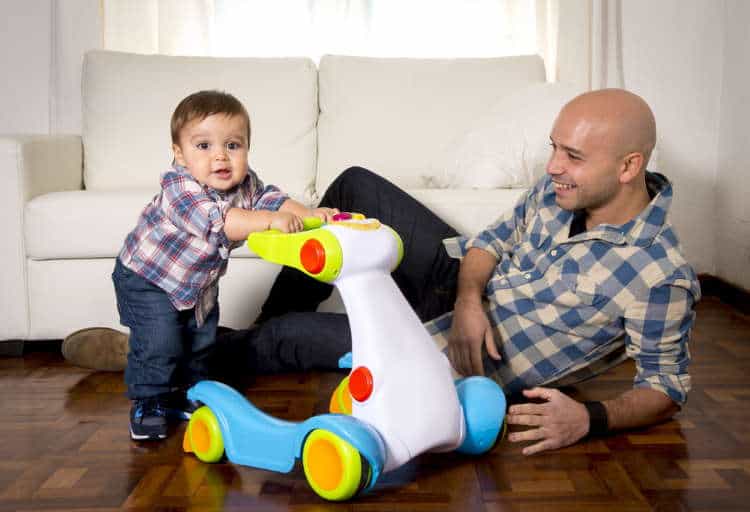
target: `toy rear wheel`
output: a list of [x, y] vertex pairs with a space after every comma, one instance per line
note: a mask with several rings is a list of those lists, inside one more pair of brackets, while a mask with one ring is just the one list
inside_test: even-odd
[[186, 445], [190, 446], [190, 451], [194, 452], [198, 459], [204, 462], [211, 463], [219, 461], [222, 457], [224, 453], [224, 445], [220, 425], [214, 413], [206, 406], [202, 406], [193, 413], [188, 424], [185, 436]]
[[302, 458], [304, 471], [310, 487], [322, 498], [332, 501], [341, 501], [349, 499], [368, 485], [371, 477], [371, 468], [360, 452], [349, 443], [330, 431], [320, 429], [316, 429], [309, 434], [304, 443]]

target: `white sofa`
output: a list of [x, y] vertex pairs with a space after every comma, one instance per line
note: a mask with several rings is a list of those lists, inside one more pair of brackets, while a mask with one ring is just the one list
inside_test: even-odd
[[[236, 95], [247, 106], [252, 119], [251, 165], [266, 182], [277, 184], [297, 199], [313, 205], [331, 181], [348, 166], [363, 165], [400, 185], [466, 235], [483, 227], [514, 202], [524, 189], [468, 189], [424, 188], [425, 178], [435, 171], [435, 156], [456, 140], [497, 101], [528, 84], [545, 82], [544, 62], [537, 56], [487, 59], [443, 60], [384, 59], [324, 56], [318, 67], [309, 58], [233, 59], [150, 56], [98, 51], [86, 55], [83, 78], [83, 135], [0, 137], [0, 169], [6, 178], [0, 193], [0, 207], [5, 228], [0, 250], [3, 271], [0, 286], [0, 340], [59, 339], [78, 329], [91, 326], [119, 326], [110, 274], [126, 233], [132, 228], [141, 209], [157, 191], [159, 174], [171, 163], [169, 119], [179, 99], [199, 89], [223, 89]], [[235, 251], [220, 286], [221, 324], [241, 328], [254, 319], [279, 268], [261, 260], [243, 248]]]

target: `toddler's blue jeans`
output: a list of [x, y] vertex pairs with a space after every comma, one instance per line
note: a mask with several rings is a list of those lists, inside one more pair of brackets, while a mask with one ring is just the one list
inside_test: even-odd
[[127, 394], [130, 399], [140, 399], [154, 396], [187, 387], [209, 376], [209, 359], [215, 342], [219, 313], [218, 302], [207, 316], [203, 325], [198, 328], [194, 309], [180, 311], [175, 308], [164, 291], [124, 266], [118, 258], [112, 275], [121, 323], [130, 329], [128, 362], [125, 372], [125, 382], [127, 386]]

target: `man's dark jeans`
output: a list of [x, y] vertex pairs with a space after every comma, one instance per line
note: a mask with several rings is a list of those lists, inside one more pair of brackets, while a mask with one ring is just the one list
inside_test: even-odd
[[[427, 321], [453, 309], [456, 293], [459, 261], [448, 256], [442, 244], [443, 239], [459, 235], [456, 231], [419, 202], [385, 179], [366, 169], [354, 167], [346, 170], [331, 184], [320, 202], [320, 206], [336, 208], [342, 211], [355, 212], [377, 219], [393, 228], [402, 238], [404, 245], [404, 258], [392, 276], [409, 303], [422, 321]], [[220, 336], [224, 361], [231, 358], [233, 366], [243, 364], [246, 372], [265, 373], [312, 369], [336, 369], [339, 356], [351, 350], [351, 337], [346, 315], [314, 313], [320, 303], [331, 294], [333, 286], [319, 282], [292, 268], [284, 267], [275, 282], [253, 329], [231, 332]]]
[[122, 265], [118, 257], [112, 276], [115, 288], [121, 323], [130, 328], [128, 361], [125, 373], [128, 398], [139, 399], [167, 393], [176, 388], [185, 388], [210, 376], [210, 359], [215, 342], [219, 313], [218, 302], [207, 317], [203, 325], [198, 328], [193, 309], [180, 311], [175, 308], [164, 291]]

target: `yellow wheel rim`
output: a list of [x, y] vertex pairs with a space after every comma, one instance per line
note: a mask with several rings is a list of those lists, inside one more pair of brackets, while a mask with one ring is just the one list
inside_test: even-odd
[[204, 462], [211, 463], [219, 461], [223, 455], [224, 451], [223, 440], [219, 423], [214, 414], [206, 405], [196, 410], [192, 415], [188, 425], [187, 434], [192, 450], [199, 459]]
[[359, 489], [362, 477], [362, 463], [359, 452], [353, 446], [336, 435], [328, 431], [318, 429], [311, 432], [305, 441], [303, 452], [303, 466], [306, 477], [311, 488], [322, 498], [332, 501], [340, 501], [348, 499], [355, 495]]

